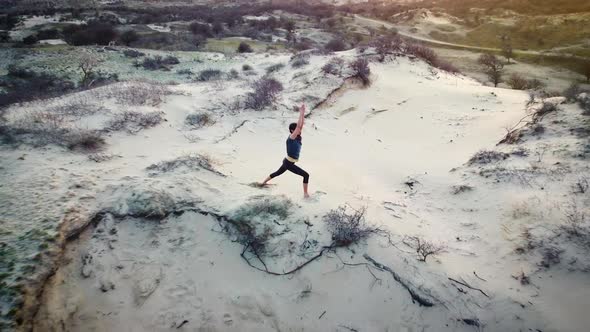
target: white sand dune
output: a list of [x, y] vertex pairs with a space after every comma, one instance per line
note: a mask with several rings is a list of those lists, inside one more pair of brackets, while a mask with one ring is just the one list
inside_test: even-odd
[[[54, 148], [27, 150], [26, 167], [14, 163], [23, 150], [3, 150], [3, 167], [21, 176], [30, 172], [53, 174], [60, 169], [68, 175], [55, 180], [55, 187], [37, 188], [42, 197], [68, 186], [73, 175], [83, 178], [87, 184], [71, 188], [69, 205], [87, 216], [100, 210], [109, 212], [68, 246], [63, 263], [48, 283], [35, 322], [36, 330], [103, 331], [162, 331], [176, 328], [187, 331], [454, 331], [488, 330], [493, 331], [583, 331], [590, 321], [584, 311], [590, 297], [588, 279], [578, 270], [569, 273], [567, 267], [541, 271], [531, 257], [515, 254], [522, 228], [558, 214], [556, 206], [564, 203], [572, 181], [588, 169], [588, 164], [564, 154], [548, 154], [535, 166], [550, 169], [557, 160], [569, 167], [568, 172], [540, 174], [526, 184], [493, 175], [487, 178], [477, 172], [489, 168], [465, 165], [469, 158], [481, 149], [493, 149], [506, 130], [525, 115], [526, 92], [485, 87], [470, 79], [441, 72], [421, 62], [402, 58], [383, 64], [371, 64], [372, 86], [343, 92], [329, 104], [315, 109], [306, 121], [300, 165], [311, 174], [312, 200], [302, 200], [301, 178], [288, 173], [272, 181], [276, 185], [260, 190], [246, 184], [261, 180], [279, 167], [283, 157], [288, 124], [297, 119], [290, 106], [303, 101], [318, 101], [343, 81], [325, 78], [319, 69], [329, 58], [314, 55], [309, 66], [297, 71], [287, 68], [274, 75], [286, 86], [276, 110], [232, 112], [221, 106], [248, 90], [244, 82], [182, 84], [172, 88], [185, 95], [169, 95], [161, 105], [136, 107], [139, 111], [161, 110], [168, 122], [136, 134], [112, 133], [108, 139], [108, 153], [118, 157], [97, 164], [81, 156]], [[173, 208], [190, 201], [199, 210], [229, 216], [243, 204], [258, 200], [261, 196], [292, 200], [291, 214], [283, 220], [266, 221], [276, 230], [285, 231], [274, 240], [267, 262], [270, 270], [284, 272], [305, 260], [331, 241], [321, 216], [338, 206], [367, 207], [367, 222], [391, 233], [389, 238], [377, 235], [353, 247], [335, 249], [290, 276], [273, 276], [249, 267], [240, 256], [244, 247], [225, 232], [216, 218], [191, 211], [155, 222], [132, 213], [135, 203]], [[148, 174], [147, 166], [191, 153], [209, 155], [222, 175], [202, 169], [179, 168], [166, 173]], [[446, 252], [421, 263], [402, 239], [413, 234], [447, 246]], [[395, 271], [399, 276], [435, 301], [433, 307], [421, 307], [389, 272], [374, 267], [364, 254]], [[213, 110], [217, 123], [198, 130], [189, 130], [183, 122], [187, 114], [196, 110]], [[546, 134], [549, 152], [576, 145], [579, 139], [557, 131]], [[512, 157], [497, 164], [510, 169], [531, 165], [537, 157], [533, 154], [527, 158]], [[513, 277], [522, 271], [531, 274], [531, 284], [525, 286]], [[527, 218], [513, 218], [516, 204], [527, 208]], [[474, 190], [455, 195], [451, 192], [456, 185], [470, 185]], [[103, 104], [115, 114], [126, 108], [107, 100]], [[580, 111], [573, 106], [566, 106], [568, 122]], [[9, 188], [27, 181], [4, 178]], [[539, 142], [526, 141], [523, 145], [536, 152]], [[306, 244], [310, 246], [306, 257], [295, 256]], [[497, 149], [508, 153], [517, 147], [504, 146]], [[343, 52], [341, 57], [354, 58], [354, 52]], [[476, 290], [457, 283], [448, 278], [464, 282]]]

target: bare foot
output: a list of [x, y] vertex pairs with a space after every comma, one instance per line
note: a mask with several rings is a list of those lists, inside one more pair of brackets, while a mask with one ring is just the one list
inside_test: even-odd
[[304, 196], [305, 199], [310, 198], [310, 195], [307, 193], [305, 193]]

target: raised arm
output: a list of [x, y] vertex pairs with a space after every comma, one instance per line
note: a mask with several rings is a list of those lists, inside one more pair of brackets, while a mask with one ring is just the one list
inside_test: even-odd
[[292, 140], [293, 139], [294, 139], [301, 134], [304, 123], [305, 111], [306, 109], [305, 104], [302, 104], [299, 109], [299, 117], [296, 128], [290, 136]]

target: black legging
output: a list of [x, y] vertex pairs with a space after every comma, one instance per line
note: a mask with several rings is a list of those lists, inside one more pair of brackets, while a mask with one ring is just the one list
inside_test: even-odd
[[286, 171], [288, 170], [294, 173], [303, 177], [303, 183], [308, 183], [309, 181], [309, 174], [305, 171], [290, 161], [285, 158], [283, 161], [282, 166], [275, 172], [270, 175], [271, 178], [273, 178], [281, 175]]

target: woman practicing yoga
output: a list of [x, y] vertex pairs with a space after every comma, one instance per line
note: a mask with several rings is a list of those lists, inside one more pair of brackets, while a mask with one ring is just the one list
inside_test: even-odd
[[305, 109], [305, 105], [301, 105], [299, 109], [299, 119], [297, 123], [290, 123], [289, 128], [290, 134], [286, 141], [287, 157], [283, 159], [282, 166], [275, 172], [265, 179], [261, 185], [262, 186], [266, 185], [267, 182], [288, 170], [303, 177], [303, 189], [305, 198], [309, 198], [308, 190], [309, 174], [295, 164], [298, 160], [302, 144], [302, 139], [301, 134], [304, 122]]

